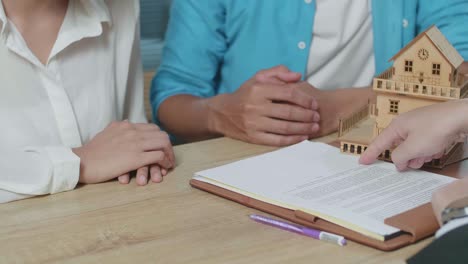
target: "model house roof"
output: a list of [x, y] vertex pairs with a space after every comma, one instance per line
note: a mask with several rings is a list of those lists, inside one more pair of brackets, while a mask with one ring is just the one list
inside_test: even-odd
[[402, 49], [394, 56], [389, 60], [392, 61], [397, 58], [421, 38], [426, 35], [429, 39], [437, 48], [441, 53], [456, 70], [461, 64], [462, 64], [464, 60], [462, 56], [458, 52], [450, 43], [436, 26], [431, 26], [430, 28], [418, 35], [418, 36]]

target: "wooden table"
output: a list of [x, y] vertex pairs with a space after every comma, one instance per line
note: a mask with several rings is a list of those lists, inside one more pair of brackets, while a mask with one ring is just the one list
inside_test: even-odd
[[[190, 187], [189, 180], [194, 172], [272, 150], [272, 148], [252, 145], [224, 138], [175, 147], [178, 167], [159, 184], [151, 184], [145, 187], [136, 187], [134, 182], [126, 187], [115, 181], [102, 184], [82, 186], [73, 191], [0, 205], [0, 263], [192, 263], [382, 263], [400, 263], [429, 243], [429, 239], [397, 251], [386, 253], [351, 242], [347, 247], [341, 247], [255, 223], [247, 217], [254, 210]], [[334, 137], [321, 139], [327, 141]]]

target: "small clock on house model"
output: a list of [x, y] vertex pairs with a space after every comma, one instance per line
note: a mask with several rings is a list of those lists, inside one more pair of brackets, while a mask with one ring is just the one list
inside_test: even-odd
[[418, 57], [422, 60], [425, 60], [429, 58], [429, 51], [424, 48], [423, 48], [421, 49], [420, 49], [418, 53]]

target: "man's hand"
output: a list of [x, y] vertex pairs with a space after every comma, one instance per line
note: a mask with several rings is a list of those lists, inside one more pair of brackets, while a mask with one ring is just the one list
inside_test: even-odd
[[466, 61], [462, 63], [459, 68], [459, 72], [463, 74], [468, 76], [468, 61], [467, 63]]
[[317, 102], [313, 96], [301, 90], [299, 86], [285, 85], [290, 82], [296, 82], [300, 80], [300, 74], [290, 72], [287, 68], [279, 66], [268, 70], [261, 71], [245, 83], [233, 94], [220, 95], [212, 98], [208, 104], [211, 123], [211, 131], [230, 137], [253, 143], [276, 146], [282, 146], [294, 144], [307, 139], [319, 130], [318, 122], [320, 117], [317, 111], [318, 107]]
[[151, 178], [155, 181], [160, 181], [161, 174], [164, 174], [175, 165], [175, 159], [172, 147], [170, 143], [168, 135], [160, 130], [156, 125], [150, 124], [134, 124], [125, 121], [121, 122], [114, 122], [97, 135], [89, 142], [85, 145], [81, 147], [73, 149], [74, 153], [80, 157], [81, 162], [80, 177], [79, 181], [82, 183], [97, 183], [120, 177], [120, 181], [124, 183], [128, 183], [128, 173], [138, 169], [137, 176], [137, 184], [146, 185], [149, 171], [151, 174]]
[[158, 111], [158, 117], [165, 129], [178, 137], [188, 141], [204, 140], [222, 135], [253, 143], [276, 146], [283, 146], [293, 144], [303, 140], [328, 134], [336, 130], [339, 122], [339, 118], [345, 117], [359, 109], [375, 97], [370, 87], [364, 88], [340, 89], [329, 91], [322, 91], [305, 82], [300, 82], [301, 74], [292, 72], [282, 65], [270, 69], [261, 71], [245, 83], [235, 93], [218, 95], [210, 98], [203, 98], [182, 94], [171, 96], [162, 103]]
[[319, 107], [320, 121], [320, 130], [316, 133], [311, 135], [311, 137], [317, 137], [326, 135], [335, 132], [338, 128], [340, 118], [346, 117], [358, 110], [369, 102], [369, 100], [373, 101], [374, 95], [370, 87], [362, 88], [336, 89], [337, 90], [321, 90], [309, 84], [307, 81], [289, 84], [293, 89], [299, 89], [316, 99]]
[[419, 169], [424, 163], [441, 157], [446, 149], [455, 142], [465, 138], [465, 134], [468, 127], [468, 119], [466, 114], [468, 109], [468, 101], [464, 100], [445, 102], [421, 108], [402, 114], [395, 118], [387, 128], [381, 133], [361, 156], [360, 163], [367, 164], [374, 162], [379, 155], [386, 150], [397, 146], [392, 152], [392, 160], [399, 171], [408, 168]]

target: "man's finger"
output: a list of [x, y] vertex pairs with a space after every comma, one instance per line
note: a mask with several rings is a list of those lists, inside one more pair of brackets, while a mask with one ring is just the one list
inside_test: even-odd
[[256, 81], [261, 83], [272, 84], [283, 85], [289, 83], [295, 83], [300, 81], [302, 76], [300, 73], [292, 72], [283, 72], [285, 73], [279, 72], [281, 73], [276, 73], [257, 75], [255, 79]]
[[462, 63], [459, 68], [459, 72], [465, 75], [468, 75], [468, 61], [467, 63], [466, 61]]
[[315, 133], [319, 130], [319, 124], [314, 122], [310, 123], [295, 122], [275, 119], [271, 118], [263, 117], [258, 122], [258, 127], [260, 131], [265, 132], [271, 133], [279, 135], [303, 135], [308, 136]]
[[285, 102], [293, 104], [308, 109], [313, 109], [316, 107], [317, 103], [314, 97], [310, 95], [300, 91], [296, 86], [291, 85], [287, 85], [279, 86], [277, 85], [273, 86], [273, 84], [269, 90], [265, 94], [268, 99], [274, 101]]
[[260, 77], [256, 79], [258, 80], [257, 81], [264, 84], [283, 85], [284, 85], [287, 83], [276, 77], [266, 78]]
[[255, 79], [256, 77], [258, 81], [258, 78], [268, 79], [272, 77], [276, 76], [280, 73], [287, 73], [291, 72], [286, 66], [282, 65], [279, 65], [271, 68], [265, 69], [258, 71], [255, 75]]
[[288, 73], [278, 73], [277, 78], [282, 81], [286, 83], [295, 83], [300, 81], [302, 77], [303, 76], [299, 73], [294, 72], [290, 72]]
[[320, 114], [316, 111], [310, 109], [306, 109], [298, 106], [289, 104], [284, 104], [272, 103], [264, 106], [262, 110], [262, 114], [269, 117], [274, 118], [291, 121], [303, 122], [305, 123], [320, 122]]

